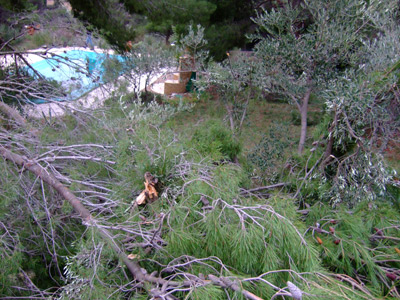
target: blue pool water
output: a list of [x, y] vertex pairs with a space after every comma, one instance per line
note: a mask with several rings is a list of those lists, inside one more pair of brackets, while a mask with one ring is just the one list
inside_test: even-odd
[[[80, 50], [71, 50], [31, 64], [34, 69], [44, 77], [48, 79], [58, 81], [66, 91], [67, 95], [64, 99], [54, 99], [52, 100], [62, 101], [66, 100], [69, 101], [78, 99], [84, 94], [96, 87], [104, 83], [104, 74], [105, 68], [104, 63], [107, 58], [113, 58], [123, 62], [123, 57], [119, 55], [112, 55]], [[37, 103], [44, 101], [33, 101]]]

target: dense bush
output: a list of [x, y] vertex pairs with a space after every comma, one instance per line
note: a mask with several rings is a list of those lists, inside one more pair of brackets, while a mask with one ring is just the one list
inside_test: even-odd
[[201, 154], [209, 157], [214, 160], [228, 159], [234, 161], [240, 153], [242, 149], [241, 143], [234, 139], [231, 132], [219, 121], [212, 120], [205, 123], [200, 126], [194, 133], [192, 139], [196, 146], [195, 147]]

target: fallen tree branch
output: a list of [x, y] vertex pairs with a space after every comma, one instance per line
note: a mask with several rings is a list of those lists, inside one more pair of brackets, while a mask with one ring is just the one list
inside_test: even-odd
[[400, 238], [389, 236], [380, 235], [374, 234], [371, 238], [371, 240], [380, 239], [386, 239], [395, 241], [399, 242], [400, 240]]
[[52, 161], [59, 160], [85, 160], [97, 162], [101, 162], [113, 165], [117, 163], [115, 161], [107, 160], [102, 158], [85, 156], [77, 156], [71, 155], [69, 156], [57, 156], [45, 157], [38, 160], [39, 161], [54, 162]]
[[259, 187], [247, 190], [242, 189], [240, 192], [242, 194], [250, 193], [255, 192], [262, 190], [267, 190], [276, 188], [285, 186], [289, 184], [290, 183], [285, 182], [283, 183], [274, 184], [272, 185]]
[[213, 284], [220, 286], [224, 288], [229, 288], [236, 292], [241, 292], [247, 299], [254, 300], [263, 300], [263, 299], [248, 291], [239, 286], [237, 283], [225, 277], [218, 277], [211, 274], [207, 277], [213, 282]]
[[26, 65], [39, 77], [37, 78], [44, 79], [44, 77], [34, 68], [31, 65], [23, 56], [22, 54], [21, 54], [12, 47], [10, 45], [6, 45], [14, 54], [14, 55], [18, 56], [21, 60], [23, 60]]
[[4, 113], [5, 115], [11, 119], [12, 119], [19, 125], [24, 128], [26, 128], [27, 127], [26, 120], [20, 115], [18, 111], [13, 108], [5, 103], [1, 101], [0, 102], [0, 111]]
[[[31, 172], [40, 178], [44, 182], [57, 191], [73, 208], [82, 220], [82, 224], [86, 226], [95, 228], [99, 234], [107, 243], [118, 257], [122, 260], [136, 280], [141, 283], [146, 282], [155, 284], [163, 287], [161, 293], [169, 297], [169, 299], [175, 299], [171, 294], [177, 291], [190, 290], [194, 288], [207, 285], [212, 283], [226, 289], [230, 289], [234, 291], [239, 292], [248, 299], [253, 300], [264, 300], [252, 293], [242, 288], [240, 281], [234, 281], [229, 278], [216, 276], [212, 274], [208, 275], [209, 280], [206, 280], [205, 277], [198, 277], [188, 273], [179, 274], [187, 278], [182, 281], [174, 281], [175, 276], [170, 276], [170, 280], [161, 277], [157, 277], [154, 273], [148, 274], [146, 270], [141, 268], [137, 261], [129, 259], [117, 243], [114, 238], [106, 228], [97, 222], [90, 212], [72, 192], [53, 175], [36, 161], [15, 153], [0, 145], [0, 154], [4, 159], [14, 163]], [[152, 245], [155, 234], [160, 230], [160, 226], [153, 236], [153, 238], [150, 242]], [[163, 216], [160, 222], [162, 223]]]
[[116, 242], [108, 231], [100, 226], [98, 226], [95, 218], [93, 218], [88, 209], [86, 209], [74, 194], [51, 174], [36, 162], [18, 154], [14, 153], [0, 145], [0, 155], [6, 159], [30, 171], [36, 175], [62, 195], [71, 205], [78, 214], [81, 219], [83, 224], [88, 226], [92, 226], [96, 228], [103, 239], [107, 242], [117, 255], [125, 264], [137, 281], [144, 282], [144, 281], [161, 284], [167, 284], [171, 286], [190, 285], [190, 282], [174, 282], [166, 280], [165, 279], [149, 275], [144, 273], [138, 263], [129, 259]]
[[38, 136], [38, 132], [36, 129], [30, 128], [29, 127], [25, 119], [17, 110], [5, 103], [1, 101], [0, 102], [0, 112], [2, 112], [10, 119], [14, 120], [18, 125], [27, 130], [34, 136]]

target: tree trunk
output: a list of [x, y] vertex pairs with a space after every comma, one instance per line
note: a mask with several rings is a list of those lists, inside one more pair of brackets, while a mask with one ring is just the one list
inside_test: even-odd
[[302, 103], [300, 107], [301, 121], [301, 130], [300, 139], [298, 147], [298, 154], [302, 154], [303, 152], [306, 139], [307, 127], [307, 121], [308, 105], [309, 99], [311, 92], [311, 87], [309, 87], [305, 95], [304, 95]]
[[170, 46], [170, 44], [169, 40], [172, 34], [173, 33], [171, 29], [168, 29], [165, 36], [165, 44], [168, 46]]
[[226, 102], [225, 107], [227, 111], [230, 123], [230, 128], [233, 136], [235, 136], [235, 126], [233, 117], [233, 113], [231, 108]]

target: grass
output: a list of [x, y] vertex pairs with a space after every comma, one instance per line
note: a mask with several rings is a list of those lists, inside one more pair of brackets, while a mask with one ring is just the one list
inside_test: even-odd
[[[293, 149], [296, 149], [300, 133], [300, 126], [292, 123], [292, 114], [293, 106], [283, 101], [276, 101], [268, 99], [253, 99], [249, 104], [247, 117], [245, 121], [240, 139], [241, 139], [245, 152], [249, 151], [260, 141], [263, 136], [268, 134], [271, 123], [281, 123], [288, 124], [289, 130], [283, 134], [290, 140], [294, 140]], [[203, 98], [195, 102], [196, 104], [191, 111], [182, 112], [173, 119], [168, 122], [168, 125], [176, 131], [187, 135], [191, 135], [195, 128], [207, 121], [211, 119], [216, 119], [225, 121], [226, 125], [229, 126], [226, 117], [226, 111], [224, 105], [221, 100], [210, 98], [206, 95]], [[310, 107], [312, 111], [321, 112], [322, 110], [316, 103]], [[314, 126], [309, 126], [308, 131], [308, 137], [311, 137]]]

